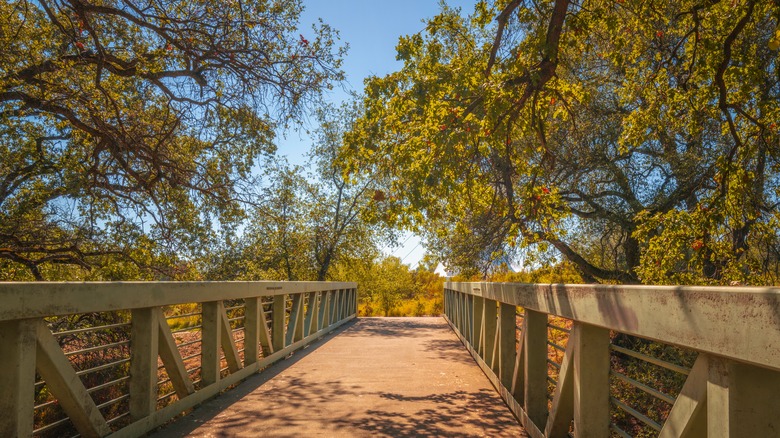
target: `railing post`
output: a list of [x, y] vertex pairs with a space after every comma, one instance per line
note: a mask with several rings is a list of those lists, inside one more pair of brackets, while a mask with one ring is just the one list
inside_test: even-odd
[[461, 293], [457, 291], [453, 291], [453, 296], [452, 305], [453, 303], [452, 320], [454, 326], [459, 332], [460, 326], [459, 320], [460, 314], [459, 308], [460, 310], [460, 301]]
[[469, 343], [473, 345], [473, 336], [474, 306], [474, 296], [472, 295], [467, 296], [466, 307], [465, 332], [465, 336]]
[[468, 339], [469, 335], [470, 327], [468, 314], [469, 304], [469, 299], [470, 295], [464, 293], [462, 294], [461, 311], [461, 333], [463, 334], [464, 338]]
[[516, 306], [504, 303], [500, 303], [500, 328], [498, 355], [498, 363], [499, 375], [502, 383], [505, 387], [511, 389], [516, 351]]
[[201, 355], [201, 379], [204, 387], [217, 382], [220, 377], [220, 350], [221, 332], [222, 326], [219, 306], [220, 302], [216, 301], [202, 303], [202, 322]]
[[274, 351], [279, 351], [285, 348], [285, 344], [286, 300], [287, 294], [282, 294], [273, 296], [272, 315], [272, 339]]
[[451, 291], [450, 315], [449, 315], [452, 325], [457, 328], [457, 305], [459, 294], [459, 292], [455, 291]]
[[339, 293], [337, 303], [336, 316], [335, 321], [339, 321], [344, 318], [343, 317], [343, 307], [344, 299], [346, 292], [347, 291], [345, 289], [339, 290]]
[[348, 314], [348, 307], [350, 290], [346, 289], [344, 289], [342, 294], [342, 298], [341, 302], [340, 311], [341, 314], [339, 319], [342, 320], [346, 318]]
[[463, 335], [463, 302], [466, 296], [463, 292], [457, 292], [458, 296], [456, 303], [458, 307], [456, 319], [457, 321], [455, 325], [458, 327], [458, 331]]
[[457, 292], [453, 290], [451, 291], [450, 292], [450, 297], [449, 316], [452, 323], [455, 324], [456, 320], [456, 313], [457, 305], [456, 307], [458, 292]]
[[245, 329], [244, 352], [244, 367], [256, 363], [260, 355], [260, 350], [259, 346], [260, 340], [260, 314], [263, 310], [262, 304], [260, 298], [247, 298], [245, 301]]
[[473, 349], [479, 354], [484, 354], [480, 350], [481, 346], [480, 341], [482, 332], [484, 305], [484, 298], [474, 295], [472, 303], [473, 307], [472, 336], [471, 344]]
[[525, 308], [525, 313], [524, 356], [525, 360], [524, 373], [524, 402], [526, 413], [533, 423], [542, 426], [546, 424], [547, 414], [547, 314]]
[[780, 391], [780, 372], [737, 362], [725, 358], [710, 356], [706, 402], [707, 434], [708, 438], [751, 437], [761, 437], [776, 436], [780, 428], [780, 403], [777, 396]]
[[131, 310], [131, 335], [130, 344], [131, 352], [129, 390], [129, 407], [131, 419], [136, 420], [149, 416], [156, 410], [159, 333], [159, 322], [153, 308], [143, 308]]
[[304, 333], [305, 321], [305, 309], [308, 293], [301, 293], [296, 295], [300, 298], [300, 302], [298, 312], [296, 319], [295, 330], [295, 334], [292, 341], [296, 342], [301, 340], [305, 337]]
[[337, 315], [336, 313], [338, 300], [340, 295], [340, 290], [333, 291], [329, 307], [329, 326], [337, 322]]
[[3, 361], [2, 372], [0, 372], [0, 422], [0, 436], [9, 437], [21, 437], [32, 436], [33, 422], [34, 390], [36, 361], [36, 327], [35, 320], [15, 320], [0, 323], [0, 357]]
[[455, 294], [456, 297], [454, 301], [455, 307], [455, 325], [458, 331], [462, 333], [461, 327], [462, 307], [462, 303], [463, 293], [457, 291]]
[[333, 294], [331, 298], [329, 309], [330, 316], [329, 317], [329, 325], [331, 325], [338, 321], [338, 306], [340, 299], [341, 294], [342, 290], [336, 290], [331, 293]]
[[497, 324], [497, 302], [494, 300], [485, 298], [483, 308], [483, 342], [484, 348], [482, 356], [489, 368], [494, 369], [493, 356], [495, 345], [495, 339]]
[[576, 436], [609, 436], [610, 411], [609, 400], [609, 372], [610, 368], [609, 331], [601, 327], [575, 322], [579, 331], [575, 338], [577, 343], [574, 348], [574, 402], [574, 430]]
[[309, 296], [308, 303], [306, 310], [304, 324], [304, 337], [308, 336], [313, 333], [316, 329], [316, 323], [318, 304], [318, 298], [319, 292], [312, 292], [307, 295]]
[[455, 306], [456, 294], [457, 294], [454, 290], [450, 290], [449, 292], [448, 299], [449, 303], [448, 310], [448, 315], [452, 323], [453, 321], [454, 324], [455, 318]]
[[285, 338], [285, 345], [290, 345], [296, 341], [299, 324], [303, 322], [302, 312], [303, 304], [303, 299], [302, 294], [294, 294], [292, 297], [292, 305]]
[[330, 291], [324, 291], [321, 296], [318, 323], [318, 330], [322, 330], [330, 324], [330, 313], [329, 311], [332, 292]]

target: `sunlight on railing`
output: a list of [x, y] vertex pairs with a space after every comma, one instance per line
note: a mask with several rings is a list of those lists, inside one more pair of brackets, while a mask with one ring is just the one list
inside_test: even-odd
[[585, 437], [774, 436], [780, 428], [780, 397], [780, 291], [776, 289], [730, 288], [513, 284], [508, 283], [446, 283], [445, 288], [445, 317], [472, 355], [532, 437], [577, 436]]
[[306, 282], [226, 282], [180, 283], [150, 282], [143, 283], [0, 283], [0, 356], [3, 362], [0, 377], [0, 409], [11, 414], [0, 417], [0, 436], [74, 437], [117, 436], [139, 436], [274, 363], [355, 317], [357, 298], [356, 283]]

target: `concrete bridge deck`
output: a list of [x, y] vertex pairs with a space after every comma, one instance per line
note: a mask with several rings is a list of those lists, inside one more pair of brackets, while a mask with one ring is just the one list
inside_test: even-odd
[[521, 427], [483, 373], [442, 318], [360, 318], [260, 374], [253, 375], [236, 388], [206, 403], [187, 416], [176, 421], [151, 436], [157, 437], [216, 437], [383, 436], [398, 437], [437, 436], [525, 436]]

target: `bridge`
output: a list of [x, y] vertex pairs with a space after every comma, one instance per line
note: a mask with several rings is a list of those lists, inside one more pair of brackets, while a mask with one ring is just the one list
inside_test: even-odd
[[134, 437], [152, 433], [161, 436], [288, 436], [317, 433], [328, 436], [416, 436], [647, 437], [780, 437], [780, 289], [742, 288], [514, 284], [504, 283], [445, 283], [443, 318], [397, 319], [356, 319], [358, 291], [356, 283], [308, 282], [131, 282], [127, 283], [0, 283], [0, 426], [0, 436]]

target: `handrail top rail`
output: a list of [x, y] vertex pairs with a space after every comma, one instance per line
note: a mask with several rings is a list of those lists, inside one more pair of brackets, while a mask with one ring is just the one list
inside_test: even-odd
[[0, 282], [0, 321], [45, 317], [70, 314], [124, 310], [191, 303], [303, 293], [357, 288], [356, 282], [289, 281], [131, 281], [129, 282]]
[[740, 286], [707, 286], [685, 285], [627, 285], [593, 284], [545, 283], [490, 282], [483, 281], [471, 282], [460, 282], [446, 281], [444, 287], [464, 293], [481, 296], [478, 292], [474, 294], [474, 290], [479, 290], [483, 287], [508, 286], [533, 290], [557, 288], [574, 289], [588, 289], [606, 291], [649, 292], [664, 292], [673, 291], [691, 294], [704, 292], [709, 293], [754, 294], [780, 295], [780, 287]]
[[624, 333], [710, 353], [773, 369], [780, 370], [780, 288], [755, 287], [661, 286], [638, 286], [575, 284], [538, 284], [471, 282], [446, 282], [443, 289], [522, 307], [530, 310], [558, 316]]

